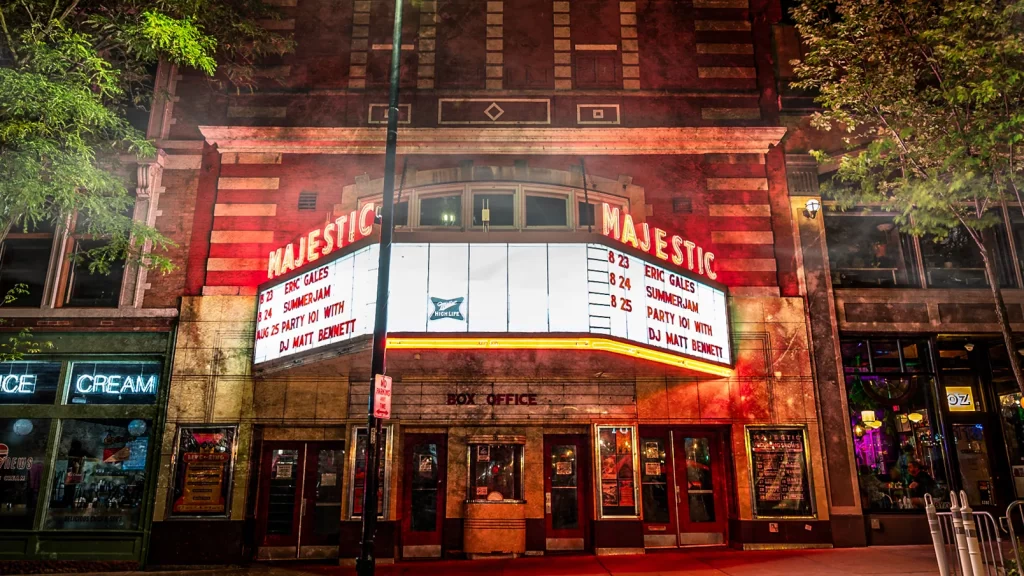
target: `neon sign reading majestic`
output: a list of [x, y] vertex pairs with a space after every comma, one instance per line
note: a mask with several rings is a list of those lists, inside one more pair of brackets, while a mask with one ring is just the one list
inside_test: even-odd
[[303, 266], [366, 237], [371, 234], [376, 215], [374, 203], [366, 203], [357, 211], [353, 210], [349, 214], [343, 215], [311, 231], [299, 238], [297, 248], [295, 242], [290, 243], [269, 253], [268, 264], [268, 279], [272, 279]]
[[665, 230], [643, 223], [638, 226], [634, 224], [631, 215], [605, 203], [603, 207], [603, 234], [616, 240], [634, 247], [665, 261], [670, 261], [677, 266], [684, 266], [689, 270], [706, 276], [713, 281], [717, 278], [717, 274], [712, 268], [715, 254], [678, 235], [670, 235]]

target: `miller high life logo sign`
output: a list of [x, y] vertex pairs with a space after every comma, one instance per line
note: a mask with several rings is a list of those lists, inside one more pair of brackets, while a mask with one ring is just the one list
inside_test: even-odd
[[352, 211], [307, 233], [294, 242], [269, 253], [268, 262], [268, 279], [272, 279], [292, 271], [369, 236], [372, 232], [376, 215], [374, 203], [367, 203], [357, 211]]
[[705, 276], [714, 281], [718, 275], [712, 268], [715, 255], [681, 236], [669, 233], [662, 229], [643, 223], [638, 226], [634, 224], [631, 215], [605, 203], [603, 207], [603, 234], [618, 241], [639, 249], [664, 261], [670, 261], [676, 265]]

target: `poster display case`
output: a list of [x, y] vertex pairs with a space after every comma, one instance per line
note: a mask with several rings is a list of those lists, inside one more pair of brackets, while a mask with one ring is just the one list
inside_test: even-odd
[[630, 425], [597, 425], [594, 427], [596, 456], [595, 461], [596, 486], [598, 518], [603, 519], [621, 518], [628, 519], [639, 519], [638, 490], [639, 482], [637, 476], [638, 463], [636, 426]]
[[814, 518], [815, 514], [807, 435], [805, 427], [801, 426], [746, 426], [745, 435], [748, 463], [750, 467], [750, 484], [754, 518]]
[[178, 427], [172, 471], [173, 486], [170, 495], [169, 518], [193, 518], [228, 519], [230, 515], [231, 493], [237, 437], [237, 426], [182, 425]]

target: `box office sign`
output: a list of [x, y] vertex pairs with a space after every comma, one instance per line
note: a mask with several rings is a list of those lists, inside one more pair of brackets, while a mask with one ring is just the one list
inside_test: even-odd
[[60, 380], [61, 362], [16, 361], [0, 363], [0, 404], [52, 404], [55, 400]]
[[[612, 247], [594, 243], [410, 243], [394, 245], [388, 322], [389, 348], [401, 348], [404, 334], [426, 335], [419, 340], [442, 349], [463, 335], [486, 335], [493, 341], [512, 340], [525, 347], [544, 348], [574, 342], [569, 348], [609, 346], [608, 351], [635, 355], [638, 345], [654, 359], [691, 359], [706, 370], [729, 370], [732, 360], [725, 288], [686, 272], [677, 272]], [[254, 353], [255, 365], [371, 334], [374, 322], [378, 245], [374, 244], [261, 288], [258, 299]], [[473, 346], [489, 340], [462, 337]]]
[[230, 493], [236, 431], [236, 427], [201, 427], [185, 426], [179, 428], [174, 466], [171, 517], [228, 517], [230, 513]]
[[111, 361], [97, 361], [95, 362], [72, 362], [67, 395], [69, 404], [151, 404], [155, 403], [159, 387], [162, 364], [157, 361], [139, 361], [133, 362]]

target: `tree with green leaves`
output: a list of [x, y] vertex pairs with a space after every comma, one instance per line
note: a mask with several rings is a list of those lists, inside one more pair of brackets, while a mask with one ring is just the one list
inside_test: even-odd
[[[806, 49], [804, 61], [795, 62], [798, 78], [793, 87], [813, 91], [822, 109], [811, 120], [818, 129], [841, 131], [847, 149], [838, 160], [838, 169], [823, 191], [845, 209], [869, 204], [889, 211], [904, 232], [943, 240], [951, 234], [966, 235], [981, 256], [1012, 370], [1023, 393], [1024, 381], [1000, 287], [994, 230], [1000, 219], [994, 212], [1008, 203], [1021, 203], [1024, 126], [1024, 0], [806, 0], [792, 12]], [[819, 161], [834, 161], [818, 150]]]
[[154, 155], [154, 145], [128, 121], [128, 111], [147, 107], [153, 95], [152, 74], [159, 59], [205, 72], [213, 80], [243, 88], [253, 84], [254, 66], [261, 57], [290, 51], [291, 41], [260, 26], [259, 20], [275, 17], [274, 9], [257, 0], [13, 0], [0, 3], [0, 243], [11, 232], [50, 222], [62, 231], [77, 214], [75, 232], [107, 240], [104, 244], [76, 257], [86, 260], [92, 272], [105, 272], [115, 262], [125, 259], [168, 271], [174, 264], [157, 252], [144, 257], [142, 247], [148, 242], [158, 249], [170, 241], [150, 226], [132, 219], [133, 194], [128, 191], [124, 158], [140, 159]]

